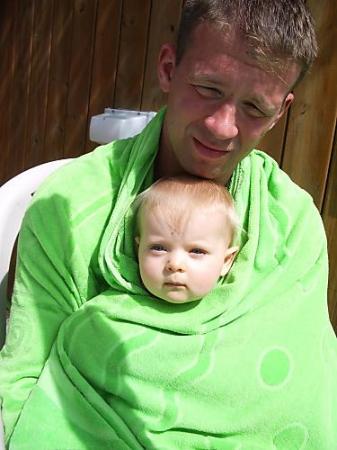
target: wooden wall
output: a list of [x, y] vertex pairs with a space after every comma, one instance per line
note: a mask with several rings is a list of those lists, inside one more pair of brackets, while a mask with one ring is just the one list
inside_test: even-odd
[[[96, 146], [88, 140], [88, 125], [91, 116], [103, 112], [104, 107], [156, 110], [166, 101], [156, 83], [156, 60], [161, 43], [174, 39], [183, 0], [0, 0], [0, 185], [20, 171], [46, 161], [83, 154]], [[273, 156], [296, 182], [310, 192], [322, 215], [327, 230], [330, 259], [329, 309], [336, 331], [337, 326], [337, 140], [335, 136], [337, 101], [337, 0], [308, 0], [316, 21], [320, 48], [320, 56], [312, 71], [295, 91], [296, 100], [288, 114], [263, 141], [261, 147]]]

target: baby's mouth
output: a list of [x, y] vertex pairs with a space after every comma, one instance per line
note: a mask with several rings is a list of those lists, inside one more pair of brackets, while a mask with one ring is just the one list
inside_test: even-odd
[[174, 287], [186, 287], [186, 285], [184, 283], [178, 282], [169, 281], [164, 283], [165, 286]]

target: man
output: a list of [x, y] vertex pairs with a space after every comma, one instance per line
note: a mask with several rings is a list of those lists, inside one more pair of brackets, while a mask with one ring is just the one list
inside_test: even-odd
[[[199, 2], [197, 9], [187, 3], [179, 37], [177, 55], [173, 45], [163, 45], [159, 58], [159, 81], [164, 92], [169, 92], [168, 113], [165, 120], [158, 163], [159, 172], [186, 170], [200, 176], [218, 179], [227, 182], [239, 161], [254, 148], [263, 135], [274, 126], [293, 100], [292, 88], [311, 64], [317, 49], [313, 30], [309, 24], [299, 22], [282, 30], [283, 35], [279, 36], [278, 31], [271, 29], [274, 19], [272, 13], [265, 23], [254, 23], [255, 8], [270, 8], [270, 2], [254, 2], [244, 13], [234, 9], [232, 4], [206, 6], [208, 2]], [[308, 26], [306, 39], [300, 42], [296, 36], [302, 26]], [[204, 17], [193, 29], [193, 15]], [[261, 26], [261, 37], [254, 37], [254, 26]], [[303, 15], [303, 5], [290, 6], [298, 9], [295, 14]], [[278, 8], [289, 7], [288, 2], [279, 2]], [[235, 26], [224, 23], [224, 17]], [[219, 20], [219, 25], [214, 26], [214, 20]], [[214, 151], [207, 153], [208, 148]], [[221, 21], [221, 11], [224, 15]]]
[[[51, 178], [35, 197], [21, 232], [18, 266], [8, 338], [2, 353], [0, 383], [7, 442], [17, 449], [31, 442], [32, 448], [139, 448], [292, 449], [331, 450], [337, 446], [337, 387], [336, 382], [337, 348], [326, 307], [327, 264], [325, 236], [320, 218], [309, 196], [291, 182], [270, 157], [252, 149], [282, 116], [294, 99], [292, 90], [315, 58], [316, 44], [311, 18], [302, 0], [212, 0], [186, 0], [176, 48], [168, 43], [161, 48], [158, 67], [160, 87], [168, 94], [168, 104], [138, 137], [104, 146], [72, 163]], [[133, 227], [129, 212], [134, 197], [159, 177], [186, 173], [225, 183], [232, 194], [241, 223], [240, 250], [229, 276], [193, 308], [176, 309], [154, 302], [139, 281], [137, 262], [133, 245]]]

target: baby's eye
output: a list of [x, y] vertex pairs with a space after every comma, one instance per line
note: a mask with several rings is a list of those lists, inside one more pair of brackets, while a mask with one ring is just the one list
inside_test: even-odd
[[158, 244], [154, 244], [150, 246], [150, 250], [157, 252], [162, 252], [166, 251], [166, 248], [162, 245]]
[[199, 248], [194, 248], [190, 250], [191, 253], [199, 255], [207, 254], [207, 251], [203, 249]]

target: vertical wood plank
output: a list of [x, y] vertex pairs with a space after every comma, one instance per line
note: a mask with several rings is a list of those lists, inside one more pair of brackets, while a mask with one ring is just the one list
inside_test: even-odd
[[[90, 93], [88, 116], [88, 125], [92, 115], [103, 113], [104, 107], [113, 107], [113, 101], [118, 58], [119, 39], [122, 5], [122, 0], [99, 0], [97, 12], [96, 31], [94, 38], [94, 54], [92, 72], [92, 79]], [[98, 145], [89, 141], [88, 131], [86, 134], [86, 152]]]
[[28, 111], [25, 142], [26, 141], [24, 160], [24, 168], [26, 169], [45, 161], [44, 137], [46, 122], [47, 96], [48, 88], [48, 81], [50, 70], [50, 51], [53, 9], [54, 0], [40, 0], [35, 2], [34, 17], [32, 33], [32, 41], [30, 83], [28, 102]]
[[146, 56], [147, 42], [147, 37], [149, 25], [151, 6], [151, 0], [124, 0], [123, 5], [122, 25], [121, 30], [120, 48], [114, 106], [117, 108], [134, 109], [138, 110], [141, 105], [141, 99]]
[[283, 167], [298, 184], [310, 192], [317, 206], [321, 208], [331, 153], [337, 104], [337, 55], [336, 36], [337, 2], [333, 0], [324, 0], [320, 2], [310, 0], [309, 4], [316, 20], [320, 52], [319, 57], [311, 73], [296, 89], [295, 94], [297, 99], [291, 110], [283, 163]]
[[12, 56], [15, 9], [15, 2], [4, 1], [0, 3], [0, 90], [0, 112], [1, 110], [0, 122], [0, 186], [8, 179], [10, 172], [10, 167], [11, 153], [9, 145], [9, 106], [11, 103], [12, 77]]
[[152, 4], [149, 40], [147, 52], [146, 68], [141, 108], [144, 110], [158, 110], [165, 102], [166, 98], [159, 88], [157, 78], [157, 63], [159, 51], [162, 44], [166, 42], [174, 42], [176, 36], [181, 12], [182, 0], [153, 0]]
[[50, 70], [47, 100], [46, 123], [44, 137], [45, 159], [49, 161], [59, 159], [63, 157], [63, 150], [65, 139], [66, 114], [67, 100], [69, 85], [69, 78], [71, 57], [72, 37], [73, 3], [68, 0], [55, 0], [54, 5], [53, 26], [51, 43]]
[[34, 6], [34, 0], [28, 0], [24, 2], [17, 0], [15, 3], [14, 36], [12, 59], [13, 83], [13, 88], [11, 94], [11, 101], [9, 108], [8, 143], [11, 155], [8, 167], [9, 171], [8, 176], [10, 178], [23, 170], [24, 166], [24, 157], [26, 146], [25, 142], [28, 116], [28, 104], [30, 85], [31, 59], [32, 30], [33, 26]]
[[66, 131], [65, 135], [64, 152], [64, 157], [72, 157], [80, 155], [85, 152], [85, 146], [87, 139], [87, 126], [89, 95], [91, 81], [92, 61], [93, 57], [95, 25], [97, 0], [74, 0], [73, 34], [69, 83], [69, 88], [67, 102]]
[[337, 187], [337, 130], [336, 130], [333, 154], [329, 172], [329, 176], [322, 215], [327, 235], [329, 255], [329, 264], [330, 270], [328, 295], [329, 301], [329, 310], [332, 323], [337, 334]]

